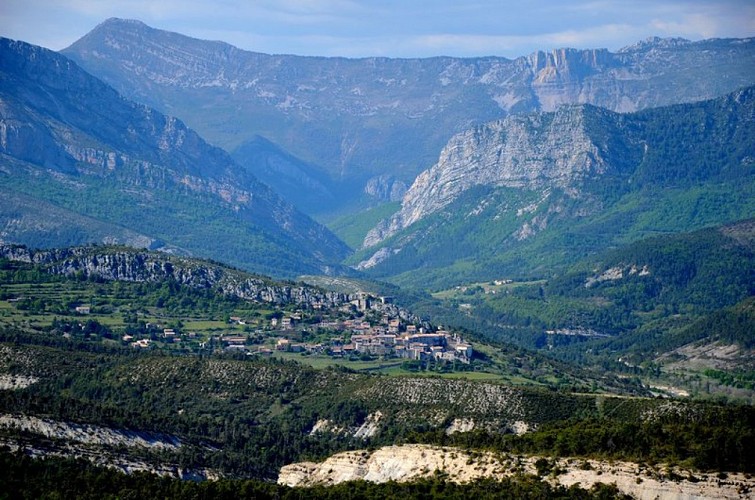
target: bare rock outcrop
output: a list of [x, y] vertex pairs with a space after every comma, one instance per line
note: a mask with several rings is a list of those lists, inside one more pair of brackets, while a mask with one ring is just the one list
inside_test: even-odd
[[506, 187], [539, 190], [558, 188], [575, 197], [580, 195], [579, 185], [585, 178], [600, 176], [610, 168], [604, 151], [590, 135], [587, 123], [595, 117], [608, 112], [589, 107], [566, 106], [553, 113], [547, 113], [513, 116], [468, 130], [453, 137], [442, 151], [438, 161], [433, 167], [421, 173], [404, 196], [401, 211], [369, 232], [364, 241], [364, 247], [370, 247], [452, 203], [464, 192], [476, 186]]
[[664, 465], [648, 466], [626, 462], [571, 459], [548, 459], [550, 472], [538, 471], [536, 464], [542, 457], [529, 457], [481, 452], [470, 453], [459, 449], [416, 444], [384, 447], [372, 452], [362, 450], [339, 453], [320, 463], [304, 462], [284, 466], [279, 473], [278, 483], [293, 486], [332, 485], [347, 481], [364, 480], [379, 483], [391, 481], [405, 482], [430, 477], [440, 473], [450, 481], [462, 483], [482, 478], [500, 479], [518, 474], [537, 474], [551, 483], [571, 486], [576, 484], [587, 489], [598, 483], [615, 484], [619, 490], [641, 500], [654, 500], [749, 499], [755, 486], [755, 480], [743, 474], [719, 474], [685, 470]]

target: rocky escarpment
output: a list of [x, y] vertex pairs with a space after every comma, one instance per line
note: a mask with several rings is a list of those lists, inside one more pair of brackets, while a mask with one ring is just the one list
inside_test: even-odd
[[156, 282], [166, 280], [174, 280], [181, 284], [196, 288], [212, 288], [246, 299], [272, 303], [277, 305], [318, 303], [329, 306], [335, 306], [347, 303], [352, 299], [349, 295], [326, 291], [302, 285], [284, 285], [259, 277], [255, 277], [243, 272], [195, 261], [173, 257], [158, 253], [137, 251], [129, 249], [111, 250], [95, 247], [84, 247], [35, 251], [20, 246], [6, 245], [0, 247], [0, 258], [42, 265], [49, 273], [69, 276], [94, 277], [107, 280], [142, 282]]
[[419, 175], [404, 197], [401, 210], [369, 232], [364, 241], [365, 248], [371, 246], [452, 203], [464, 192], [475, 186], [511, 187], [532, 190], [560, 189], [574, 197], [580, 196], [580, 183], [587, 178], [599, 177], [612, 168], [606, 148], [592, 137], [589, 122], [600, 119], [609, 112], [590, 107], [563, 107], [554, 113], [513, 116], [503, 120], [476, 127], [453, 137], [443, 150], [437, 163]]
[[[168, 434], [112, 428], [98, 425], [72, 423], [25, 415], [15, 415], [5, 414], [0, 416], [0, 444], [15, 453], [21, 453], [36, 457], [73, 457], [86, 459], [96, 465], [114, 468], [127, 473], [144, 472], [190, 480], [211, 480], [220, 478], [219, 472], [208, 469], [190, 469], [174, 464], [165, 463], [164, 458], [178, 451], [183, 445], [180, 439]], [[164, 460], [150, 460], [151, 452], [160, 454]]]
[[[460, 449], [421, 445], [387, 446], [373, 451], [362, 450], [339, 453], [319, 463], [307, 462], [286, 465], [280, 471], [278, 483], [294, 487], [337, 484], [347, 481], [364, 480], [379, 483], [391, 481], [405, 482], [425, 478], [431, 478], [439, 473], [451, 481], [461, 483], [483, 478], [501, 479], [519, 474], [538, 474], [536, 463], [543, 458], [511, 455], [498, 455], [488, 452], [470, 453]], [[626, 462], [576, 459], [555, 459], [548, 461], [550, 470], [557, 471], [544, 478], [552, 483], [567, 486], [577, 485], [588, 489], [597, 483], [616, 484], [619, 490], [636, 498], [645, 500], [658, 499], [666, 500], [750, 498], [751, 491], [755, 488], [755, 480], [743, 474], [723, 474], [693, 472], [658, 464], [651, 466]]]
[[[250, 300], [283, 306], [291, 304], [303, 307], [339, 307], [358, 299], [362, 295], [336, 292], [302, 284], [280, 282], [207, 262], [173, 256], [162, 253], [142, 251], [120, 247], [80, 247], [34, 251], [18, 245], [0, 245], [0, 258], [39, 265], [51, 274], [118, 281], [151, 282], [171, 280], [190, 287], [216, 290], [222, 293]], [[372, 299], [370, 306], [392, 316], [406, 320], [416, 320], [415, 316], [394, 304]]]
[[0, 429], [5, 428], [42, 435], [47, 438], [78, 442], [91, 445], [110, 446], [114, 447], [123, 446], [175, 451], [181, 446], [181, 442], [177, 437], [164, 434], [115, 429], [94, 425], [60, 422], [31, 416], [15, 415], [0, 415]]

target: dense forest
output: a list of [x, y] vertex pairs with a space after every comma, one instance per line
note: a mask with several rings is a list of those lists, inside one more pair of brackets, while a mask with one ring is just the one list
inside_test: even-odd
[[587, 500], [630, 499], [614, 486], [598, 483], [589, 490], [578, 487], [554, 486], [530, 474], [499, 481], [479, 480], [465, 484], [444, 481], [442, 477], [405, 483], [390, 482], [379, 484], [362, 481], [353, 481], [326, 487], [294, 488], [253, 480], [225, 480], [202, 482], [185, 481], [143, 473], [129, 475], [110, 469], [93, 467], [85, 461], [55, 458], [36, 460], [23, 455], [0, 452], [0, 499], [70, 498], [95, 499], [136, 498], [217, 499], [246, 499], [294, 500], [313, 499], [465, 499], [469, 498], [492, 499], [542, 499]]

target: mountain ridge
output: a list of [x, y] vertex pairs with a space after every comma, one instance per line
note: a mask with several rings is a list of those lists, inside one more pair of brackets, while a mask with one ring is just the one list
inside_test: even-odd
[[639, 230], [686, 231], [752, 217], [753, 161], [750, 147], [755, 138], [755, 88], [750, 87], [714, 100], [621, 114], [588, 105], [564, 107], [554, 112], [510, 117], [471, 129], [452, 138], [434, 166], [418, 176], [404, 198], [400, 210], [368, 232], [363, 248], [349, 262], [382, 278], [405, 276], [413, 269], [431, 273], [445, 288], [451, 275], [442, 279], [438, 273], [456, 266], [473, 273], [461, 282], [494, 279], [497, 273], [554, 273], [557, 266], [542, 267], [533, 260], [557, 260], [553, 249], [558, 249], [562, 262], [640, 237]]
[[375, 58], [356, 59], [271, 55], [241, 50], [221, 42], [207, 42], [119, 20], [106, 21], [62, 52], [102, 78], [124, 94], [181, 117], [214, 143], [232, 151], [259, 134], [302, 160], [327, 171], [335, 185], [335, 201], [325, 209], [343, 208], [359, 199], [376, 200], [362, 190], [378, 175], [391, 175], [408, 184], [437, 157], [438, 152], [451, 136], [473, 126], [520, 112], [557, 109], [560, 104], [589, 103], [622, 112], [675, 103], [712, 98], [755, 82], [749, 69], [755, 66], [755, 43], [752, 39], [691, 42], [657, 40], [619, 51], [562, 49], [538, 52], [512, 60], [500, 57], [403, 59]]
[[[3, 189], [38, 197], [93, 218], [128, 228], [189, 251], [202, 252], [209, 246], [217, 257], [228, 248], [218, 247], [217, 236], [205, 240], [184, 231], [178, 223], [170, 227], [165, 218], [177, 221], [195, 218], [204, 230], [215, 231], [208, 223], [223, 220], [236, 227], [241, 234], [268, 247], [267, 255], [250, 252], [244, 255], [239, 243], [229, 242], [237, 255], [231, 260], [246, 265], [264, 265], [259, 269], [280, 274], [323, 269], [336, 263], [348, 252], [347, 247], [326, 229], [301, 213], [233, 161], [226, 152], [207, 143], [179, 120], [123, 98], [113, 89], [60, 54], [17, 41], [1, 39], [0, 46], [3, 56], [0, 69], [7, 84], [0, 91], [0, 151], [3, 155]], [[263, 262], [277, 253], [292, 261], [283, 265]], [[35, 183], [26, 182], [27, 177], [38, 179]]]
[[[453, 137], [442, 151], [436, 164], [419, 175], [404, 197], [401, 210], [388, 223], [381, 224], [367, 235], [364, 246], [369, 247], [448, 205], [464, 191], [475, 185], [532, 189], [561, 189], [573, 197], [581, 196], [580, 185], [586, 180], [610, 175], [620, 178], [622, 182], [649, 183], [662, 181], [658, 172], [651, 171], [660, 162], [653, 150], [666, 147], [654, 133], [642, 130], [645, 121], [652, 121], [657, 111], [650, 110], [633, 114], [620, 114], [589, 105], [561, 106], [556, 112], [509, 116], [505, 119], [481, 125]], [[740, 138], [754, 138], [752, 119], [755, 114], [755, 87], [748, 87], [727, 96], [698, 104], [686, 105], [693, 116], [677, 118], [680, 127], [712, 128], [710, 117], [704, 117], [708, 111], [729, 113], [732, 127], [741, 126]], [[665, 181], [678, 182], [685, 176], [694, 177], [707, 174], [688, 169], [683, 172], [684, 162], [676, 159], [677, 168], [672, 160], [663, 167], [674, 172], [664, 173]], [[747, 166], [753, 161], [744, 150], [740, 155], [744, 168], [741, 172], [748, 175]], [[715, 140], [722, 145], [732, 137], [720, 137]], [[698, 115], [707, 122], [697, 125], [693, 122]], [[687, 153], [679, 148], [674, 154]], [[732, 166], [718, 165], [723, 170]]]

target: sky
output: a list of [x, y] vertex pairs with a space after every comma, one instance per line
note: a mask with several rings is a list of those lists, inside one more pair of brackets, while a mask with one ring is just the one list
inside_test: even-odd
[[514, 2], [501, 0], [121, 0], [0, 0], [0, 35], [57, 50], [67, 47], [107, 18], [114, 17], [140, 20], [153, 27], [202, 39], [221, 40], [244, 49], [263, 53], [355, 57], [501, 56], [513, 58], [540, 50], [568, 47], [577, 48], [607, 48], [612, 51], [652, 36], [685, 38], [695, 40], [710, 38], [745, 38], [755, 36], [755, 0], [645, 0], [625, 1], [603, 0], [535, 0]]

